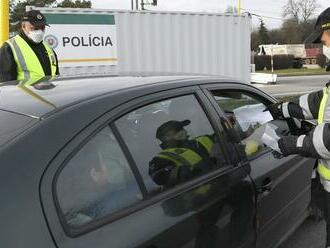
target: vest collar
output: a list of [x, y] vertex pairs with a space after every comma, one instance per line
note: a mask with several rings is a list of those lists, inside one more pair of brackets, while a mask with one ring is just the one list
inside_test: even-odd
[[20, 31], [19, 36], [20, 36], [27, 42], [30, 47], [37, 47], [43, 44], [41, 43], [43, 42], [37, 43], [36, 43], [32, 41], [28, 38], [24, 32], [25, 31]]

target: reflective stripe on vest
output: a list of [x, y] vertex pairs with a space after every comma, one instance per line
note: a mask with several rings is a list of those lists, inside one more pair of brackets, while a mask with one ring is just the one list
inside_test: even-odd
[[[318, 116], [318, 123], [319, 125], [323, 123], [325, 111], [329, 96], [328, 88], [324, 88], [323, 91], [323, 97], [321, 101]], [[317, 168], [319, 175], [323, 178], [327, 180], [330, 180], [330, 169], [322, 163], [319, 163]]]
[[[187, 148], [169, 148], [171, 149], [166, 149], [159, 153], [157, 156], [158, 157], [172, 161], [177, 166], [188, 165], [192, 167], [196, 164], [203, 160], [202, 159], [202, 158], [199, 154], [192, 150]], [[212, 140], [212, 139], [207, 136], [200, 136], [195, 139], [198, 143], [202, 145], [207, 151], [209, 153], [210, 153], [212, 149], [214, 144]]]
[[166, 149], [161, 152], [156, 156], [162, 158], [163, 158], [171, 161], [175, 163], [176, 166], [180, 166], [187, 165], [191, 167], [191, 168], [202, 160], [202, 157], [194, 151], [190, 149], [184, 148], [169, 148], [171, 149]]
[[[161, 152], [157, 155], [157, 157], [169, 160], [175, 163], [177, 169], [181, 166], [186, 165], [190, 167], [191, 169], [202, 160], [202, 157], [192, 150], [191, 149], [183, 148], [173, 148], [169, 149], [166, 149]], [[194, 192], [198, 195], [204, 195], [208, 193], [211, 187], [210, 183], [197, 188]], [[176, 170], [174, 174], [173, 172], [171, 176], [172, 177], [176, 178], [178, 175], [178, 170]], [[213, 142], [208, 137], [204, 137], [207, 138], [211, 141], [213, 147]], [[207, 149], [206, 146], [205, 149]]]
[[330, 170], [324, 165], [320, 163], [319, 162], [317, 170], [320, 176], [325, 179], [330, 181]]
[[320, 104], [318, 116], [318, 124], [322, 124], [324, 120], [324, 116], [325, 110], [328, 100], [329, 96], [328, 90], [329, 89], [325, 88], [323, 90], [323, 97]]
[[[42, 66], [38, 58], [32, 49], [24, 39], [21, 36], [17, 35], [15, 37], [7, 41], [6, 41], [10, 46], [13, 53], [14, 58], [17, 65], [17, 80], [25, 80], [36, 79], [41, 78], [45, 76]], [[51, 76], [56, 76], [56, 61], [55, 56], [52, 50], [48, 45], [43, 42], [43, 44], [47, 52], [49, 58], [51, 69]]]
[[213, 147], [214, 143], [213, 143], [212, 139], [207, 136], [200, 136], [201, 137], [197, 137], [195, 140], [202, 144], [204, 148], [209, 152], [207, 153], [210, 153]]

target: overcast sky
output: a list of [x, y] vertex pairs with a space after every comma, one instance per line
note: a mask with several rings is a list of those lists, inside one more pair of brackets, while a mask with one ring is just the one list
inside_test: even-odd
[[[209, 11], [223, 12], [227, 6], [233, 5], [237, 6], [238, 0], [158, 0], [158, 7], [149, 7], [149, 9], [159, 10], [178, 11]], [[241, 5], [244, 10], [261, 15], [265, 21], [268, 28], [275, 28], [280, 26], [283, 20], [268, 18], [269, 17], [282, 18], [281, 14], [283, 10], [283, 6], [286, 4], [287, 0], [241, 0]], [[112, 9], [131, 9], [131, 0], [91, 0], [92, 2], [93, 8]], [[330, 0], [317, 0], [321, 7], [319, 8], [318, 13], [330, 6]], [[258, 25], [258, 19], [254, 17], [254, 25]]]

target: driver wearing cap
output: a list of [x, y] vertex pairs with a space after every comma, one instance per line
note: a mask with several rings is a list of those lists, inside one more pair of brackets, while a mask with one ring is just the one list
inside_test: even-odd
[[32, 10], [25, 13], [21, 21], [21, 29], [18, 35], [6, 41], [0, 49], [0, 82], [15, 80], [23, 81], [33, 80], [47, 76], [52, 76], [59, 75], [58, 61], [55, 53], [43, 40], [46, 26], [48, 26], [45, 16], [39, 11], [35, 10]]

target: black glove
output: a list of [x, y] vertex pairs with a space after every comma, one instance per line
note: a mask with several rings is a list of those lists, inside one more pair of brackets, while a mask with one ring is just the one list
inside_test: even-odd
[[272, 104], [266, 107], [267, 108], [263, 111], [266, 112], [264, 111], [269, 111], [275, 120], [276, 119], [283, 119], [282, 108], [282, 102], [280, 102], [278, 103]]
[[282, 159], [284, 156], [284, 155], [274, 150], [273, 149], [272, 153], [274, 157], [274, 158], [278, 159]]
[[297, 154], [298, 152], [298, 150], [297, 145], [296, 147], [298, 137], [296, 136], [286, 136], [279, 139], [278, 143], [280, 150], [283, 155], [283, 156], [287, 156], [293, 154]]

